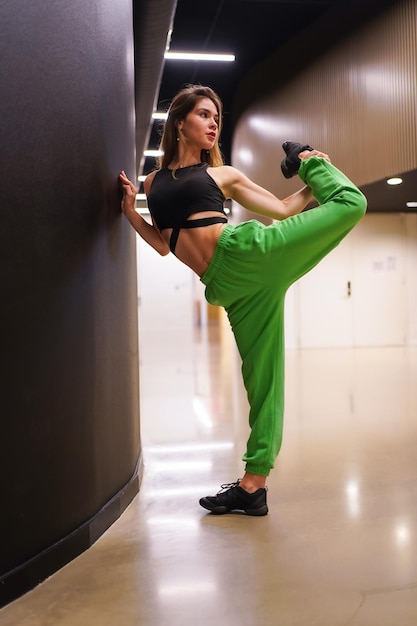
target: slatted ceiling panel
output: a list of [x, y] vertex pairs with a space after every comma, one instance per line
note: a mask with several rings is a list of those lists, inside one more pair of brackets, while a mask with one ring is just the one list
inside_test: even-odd
[[417, 14], [417, 3], [413, 1], [401, 3], [391, 11], [384, 23], [387, 46], [384, 56], [384, 67], [388, 68], [384, 73], [385, 80], [384, 85], [385, 91], [382, 95], [385, 108], [386, 124], [390, 132], [390, 141], [389, 145], [392, 149], [392, 157], [389, 163], [388, 174], [393, 171], [405, 171], [416, 168], [417, 162], [417, 111], [416, 107], [417, 79], [416, 67], [417, 45], [417, 32], [416, 28]]
[[[276, 161], [280, 153], [277, 147], [287, 139], [306, 141], [328, 152], [334, 162], [360, 186], [392, 174], [417, 169], [417, 2], [411, 0], [395, 6], [307, 68], [281, 91], [251, 107], [240, 119], [237, 125], [233, 153], [233, 164], [243, 169], [247, 174], [276, 193], [289, 192], [300, 186], [297, 181], [282, 181], [282, 177], [271, 174], [269, 164], [271, 159]], [[240, 149], [251, 146], [253, 153], [251, 163], [240, 162]], [[267, 124], [262, 127], [262, 119], [269, 121], [269, 129]]]

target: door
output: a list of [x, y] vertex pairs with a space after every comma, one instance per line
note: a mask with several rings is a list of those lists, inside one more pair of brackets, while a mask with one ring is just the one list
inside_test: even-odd
[[402, 214], [380, 214], [367, 215], [331, 253], [295, 285], [293, 306], [296, 322], [295, 335], [298, 339], [297, 345], [302, 348], [366, 346], [388, 346], [405, 345], [407, 328], [406, 255], [406, 224]]
[[342, 347], [353, 346], [353, 313], [351, 293], [353, 281], [352, 262], [352, 255], [350, 235], [333, 250], [312, 270], [299, 281], [295, 297], [299, 328], [299, 345], [303, 348], [330, 347]]

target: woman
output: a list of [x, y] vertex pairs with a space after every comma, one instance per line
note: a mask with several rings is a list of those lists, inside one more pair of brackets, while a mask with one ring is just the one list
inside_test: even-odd
[[[135, 210], [136, 188], [123, 172], [119, 175], [123, 190], [122, 209], [128, 220], [143, 239], [162, 255], [172, 252], [198, 275], [205, 286], [207, 302], [225, 307], [242, 360], [242, 373], [250, 407], [249, 422], [251, 430], [244, 456], [245, 472], [241, 480], [223, 486], [217, 495], [201, 498], [200, 504], [217, 515], [239, 509], [250, 515], [267, 515], [266, 481], [281, 446], [284, 403], [284, 356], [283, 323], [285, 293], [291, 284], [315, 266], [329, 251], [333, 249], [363, 216], [366, 209], [366, 198], [341, 172], [331, 165], [329, 157], [320, 151], [292, 142], [282, 144], [286, 155], [280, 167], [287, 178], [298, 173], [305, 186], [282, 201], [234, 168], [223, 164], [218, 142], [221, 128], [222, 106], [217, 94], [207, 87], [191, 86], [180, 91], [172, 101], [161, 140], [162, 157], [159, 169], [147, 176], [144, 185], [153, 224], [147, 223]], [[279, 221], [268, 226], [253, 220], [234, 226], [228, 224], [223, 209], [225, 198], [231, 198], [250, 211]], [[304, 209], [314, 197], [320, 205], [302, 214]]]

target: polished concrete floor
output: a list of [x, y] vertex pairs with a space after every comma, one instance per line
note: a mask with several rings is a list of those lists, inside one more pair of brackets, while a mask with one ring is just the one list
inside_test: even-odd
[[284, 445], [268, 484], [269, 516], [258, 518], [237, 514], [214, 516], [198, 506], [199, 496], [217, 492], [220, 484], [233, 481], [242, 474], [241, 455], [247, 435], [245, 395], [239, 378], [239, 361], [227, 328], [222, 324], [212, 324], [206, 332], [194, 332], [190, 342], [179, 332], [142, 339], [141, 387], [142, 431], [145, 465], [141, 491], [120, 519], [93, 547], [30, 593], [0, 611], [0, 626], [234, 626], [417, 626], [417, 347], [289, 351], [287, 355], [287, 385]]

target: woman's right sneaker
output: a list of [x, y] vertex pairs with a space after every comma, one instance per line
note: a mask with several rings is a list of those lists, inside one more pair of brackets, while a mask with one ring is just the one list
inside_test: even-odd
[[221, 486], [221, 489], [216, 496], [209, 496], [201, 498], [199, 502], [202, 507], [210, 511], [214, 514], [224, 514], [233, 511], [242, 511], [251, 516], [265, 516], [268, 512], [266, 497], [267, 488], [261, 488], [253, 493], [249, 493], [239, 486], [239, 480], [234, 483], [225, 484]]
[[298, 173], [301, 161], [298, 156], [302, 152], [306, 150], [312, 151], [314, 149], [307, 145], [303, 145], [299, 143], [287, 141], [282, 144], [282, 147], [285, 152], [287, 156], [282, 160], [281, 165], [281, 169], [284, 176], [289, 179]]

